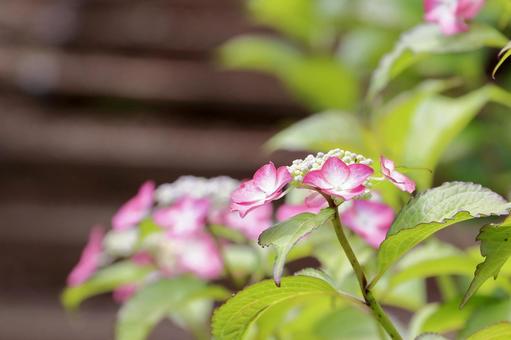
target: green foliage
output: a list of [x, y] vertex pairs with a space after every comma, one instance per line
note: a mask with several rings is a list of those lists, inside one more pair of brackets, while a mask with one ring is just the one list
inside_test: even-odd
[[469, 31], [455, 36], [444, 36], [440, 31], [437, 25], [422, 24], [403, 34], [392, 51], [383, 58], [381, 60], [380, 64], [372, 76], [368, 94], [369, 99], [373, 99], [378, 93], [384, 89], [389, 82], [413, 64], [425, 57], [435, 54], [448, 53], [455, 53], [471, 51], [483, 47], [499, 47], [505, 44], [507, 40], [501, 33], [491, 27], [485, 26], [473, 25]]
[[477, 237], [477, 241], [481, 241], [481, 254], [485, 257], [485, 261], [477, 266], [474, 276], [474, 278], [462, 301], [463, 306], [468, 300], [478, 289], [482, 284], [492, 276], [496, 279], [502, 267], [511, 255], [511, 248], [510, 244], [511, 240], [511, 224], [496, 226], [491, 225], [482, 228], [480, 233]]
[[258, 318], [262, 318], [266, 312], [278, 307], [280, 304], [293, 303], [298, 303], [304, 299], [319, 299], [326, 298], [343, 303], [349, 300], [334, 289], [334, 288], [324, 281], [316, 278], [301, 276], [287, 277], [282, 279], [281, 287], [276, 287], [273, 281], [267, 280], [260, 282], [249, 287], [240, 292], [230, 299], [214, 313], [212, 324], [212, 333], [215, 338], [225, 340], [235, 340], [243, 338], [251, 324]]
[[90, 279], [82, 284], [72, 287], [67, 287], [61, 295], [61, 300], [63, 305], [70, 310], [76, 309], [84, 300], [92, 296], [112, 291], [119, 286], [124, 284], [136, 282], [144, 279], [152, 270], [150, 267], [143, 267], [135, 264], [131, 261], [123, 261], [100, 270]]
[[275, 225], [262, 233], [259, 238], [259, 244], [264, 247], [272, 245], [275, 247], [277, 254], [274, 266], [274, 280], [279, 285], [287, 255], [294, 245], [301, 239], [315, 229], [329, 222], [335, 212], [332, 208], [325, 208], [319, 214], [305, 213], [297, 215], [290, 219]]
[[388, 232], [386, 240], [382, 243], [378, 252], [378, 273], [373, 281], [373, 285], [388, 268], [412, 248], [436, 232], [455, 223], [474, 218], [493, 215], [505, 215], [511, 207], [502, 197], [483, 187], [471, 183], [451, 182], [425, 192], [412, 199], [401, 211]]
[[470, 336], [467, 340], [506, 340], [511, 338], [511, 323], [507, 322], [503, 322], [498, 324], [497, 324], [484, 329]]
[[322, 151], [336, 148], [341, 146], [355, 152], [364, 152], [366, 149], [364, 140], [366, 132], [364, 127], [360, 124], [358, 119], [353, 115], [348, 113], [335, 111], [327, 111], [312, 116], [298, 122], [285, 129], [274, 136], [268, 142], [267, 147], [273, 151], [279, 149], [294, 150], [298, 151], [305, 150], [309, 150]]
[[[166, 280], [161, 280], [151, 285], [145, 287], [131, 299], [123, 305], [119, 313], [116, 329], [116, 340], [142, 340], [146, 338], [152, 329], [157, 323], [165, 318], [172, 312], [179, 308], [183, 308], [189, 302], [206, 298], [217, 299], [225, 299], [230, 294], [222, 288], [215, 287], [211, 289], [204, 281], [191, 277], [180, 277], [172, 279]], [[210, 313], [209, 309], [204, 312]]]

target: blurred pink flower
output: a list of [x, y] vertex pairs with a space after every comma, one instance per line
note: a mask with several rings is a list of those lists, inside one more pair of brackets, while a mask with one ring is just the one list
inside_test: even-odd
[[318, 193], [312, 193], [311, 195], [307, 196], [303, 204], [283, 204], [277, 211], [276, 217], [279, 222], [287, 220], [299, 214], [307, 212], [317, 214], [323, 208], [329, 205], [324, 198]]
[[388, 159], [383, 156], [380, 157], [381, 168], [383, 175], [388, 179], [401, 190], [411, 193], [415, 191], [416, 186], [415, 182], [406, 176], [395, 170], [395, 166], [394, 162]]
[[282, 190], [285, 185], [289, 183], [292, 179], [287, 167], [283, 166], [276, 169], [275, 165], [271, 162], [257, 170], [252, 179], [244, 182], [232, 193], [231, 200], [231, 210], [239, 212], [240, 216], [244, 217], [247, 213], [256, 208], [283, 196]]
[[446, 35], [452, 35], [469, 30], [468, 27], [465, 20], [474, 18], [481, 9], [485, 2], [485, 0], [424, 0], [425, 19], [430, 22], [437, 23], [440, 27], [441, 31]]
[[135, 226], [146, 216], [148, 215], [153, 204], [153, 198], [155, 190], [155, 185], [153, 181], [146, 181], [140, 188], [137, 195], [124, 204], [112, 218], [112, 227], [116, 230], [125, 230]]
[[104, 233], [101, 227], [96, 226], [91, 229], [88, 242], [83, 250], [79, 261], [67, 278], [67, 284], [70, 286], [77, 286], [89, 279], [96, 271], [99, 266], [102, 253], [102, 244], [104, 237]]
[[232, 212], [227, 212], [224, 223], [231, 228], [241, 231], [248, 239], [257, 240], [261, 233], [272, 225], [272, 217], [273, 209], [272, 204], [268, 203], [255, 208], [248, 214], [244, 217], [241, 217], [238, 213]]
[[184, 273], [188, 272], [196, 275], [201, 278], [210, 280], [218, 278], [223, 273], [223, 263], [220, 252], [215, 243], [210, 235], [203, 233], [199, 233], [199, 234], [175, 238], [172, 239], [172, 245], [175, 251], [177, 262], [176, 273]]
[[113, 294], [113, 299], [118, 303], [123, 303], [130, 299], [137, 291], [139, 287], [137, 284], [124, 284], [114, 289]]
[[157, 210], [154, 214], [154, 219], [157, 224], [167, 229], [170, 235], [177, 236], [190, 235], [202, 231], [205, 225], [210, 205], [209, 200], [204, 198], [199, 199], [186, 196], [176, 201], [176, 203], [169, 207]]
[[344, 211], [341, 215], [341, 220], [343, 224], [361, 237], [370, 245], [375, 248], [378, 248], [385, 238], [386, 234], [394, 219], [394, 213], [392, 209], [385, 204], [377, 202], [364, 200], [353, 200], [351, 206]]
[[133, 255], [131, 259], [134, 263], [140, 266], [144, 266], [153, 264], [153, 259], [152, 255], [148, 252], [144, 251], [140, 251]]
[[358, 195], [364, 193], [365, 189], [364, 183], [374, 172], [372, 168], [363, 164], [356, 164], [346, 165], [343, 161], [336, 157], [331, 157], [325, 162], [320, 170], [314, 170], [307, 173], [303, 179], [303, 183], [310, 185], [318, 189], [327, 194], [349, 200]]

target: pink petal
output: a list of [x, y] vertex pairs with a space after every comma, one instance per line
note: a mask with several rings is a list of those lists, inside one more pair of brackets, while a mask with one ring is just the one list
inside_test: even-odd
[[130, 299], [137, 291], [138, 289], [138, 285], [134, 284], [127, 284], [117, 287], [113, 292], [113, 299], [118, 303], [123, 303]]
[[83, 249], [79, 262], [72, 270], [67, 279], [67, 284], [70, 286], [76, 286], [88, 280], [96, 271], [100, 264], [100, 260], [102, 252], [102, 245], [104, 237], [104, 233], [101, 227], [96, 226], [92, 228], [87, 245]]
[[185, 247], [180, 247], [182, 251], [178, 256], [179, 260], [179, 265], [184, 272], [190, 272], [196, 274], [198, 277], [209, 280], [218, 278], [223, 272], [223, 262], [219, 251], [211, 237], [206, 234], [200, 234], [190, 238], [180, 239], [184, 246]]
[[277, 210], [276, 219], [280, 222], [287, 220], [299, 214], [307, 212], [314, 213], [318, 213], [321, 209], [321, 207], [312, 207], [305, 204], [284, 204]]
[[331, 185], [335, 187], [340, 185], [346, 181], [350, 175], [350, 169], [343, 161], [336, 157], [331, 157], [322, 165], [321, 171], [323, 178]]
[[327, 207], [328, 203], [322, 195], [316, 192], [313, 192], [305, 198], [304, 202], [307, 207], [312, 208], [317, 208], [321, 209]]
[[364, 193], [366, 189], [364, 185], [361, 185], [354, 188], [345, 190], [344, 189], [338, 190], [335, 189], [331, 190], [325, 190], [325, 192], [333, 196], [340, 197], [344, 199], [345, 200], [351, 200], [351, 199]]
[[270, 162], [257, 170], [253, 177], [254, 184], [258, 187], [257, 188], [267, 194], [273, 193], [276, 189], [277, 185], [277, 171], [274, 164]]
[[155, 185], [153, 181], [146, 181], [140, 188], [137, 195], [124, 204], [112, 218], [112, 227], [116, 230], [125, 230], [135, 226], [148, 214], [153, 204], [154, 190], [155, 192]]
[[286, 166], [282, 166], [277, 169], [276, 189], [277, 191], [282, 189], [287, 184], [292, 181], [292, 177], [288, 170]]
[[355, 188], [363, 184], [374, 172], [372, 168], [366, 165], [362, 164], [353, 164], [349, 166], [349, 176], [343, 185], [343, 188]]
[[330, 183], [326, 181], [321, 170], [314, 170], [309, 172], [304, 176], [303, 183], [322, 190], [332, 189], [334, 187]]
[[458, 5], [456, 11], [456, 15], [459, 17], [466, 19], [471, 19], [473, 18], [479, 13], [483, 6], [485, 2], [485, 0], [459, 0]]
[[251, 180], [242, 183], [232, 194], [231, 197], [232, 202], [243, 205], [247, 205], [251, 203], [263, 201], [266, 199], [266, 194], [257, 186], [253, 180]]
[[209, 207], [209, 200], [205, 199], [197, 199], [186, 196], [180, 199], [173, 205], [169, 207], [160, 209], [155, 212], [153, 217], [157, 224], [167, 229], [171, 235], [176, 235], [193, 234], [200, 231], [204, 228]]
[[262, 202], [256, 202], [251, 204], [243, 205], [232, 202], [231, 203], [230, 208], [232, 212], [238, 212], [240, 217], [244, 217], [250, 212], [254, 209], [261, 206], [265, 204], [264, 201]]
[[236, 213], [230, 213], [226, 215], [225, 220], [225, 224], [231, 228], [236, 229], [240, 231], [249, 239], [256, 240], [261, 233], [265, 230], [272, 225], [272, 218], [273, 208], [271, 204], [267, 204], [260, 206], [253, 209], [247, 215], [243, 217]]
[[388, 206], [382, 203], [370, 201], [355, 200], [350, 208], [344, 211], [341, 215], [341, 220], [344, 225], [360, 236], [373, 247], [377, 248], [380, 244], [385, 239], [386, 233], [390, 227], [395, 217], [393, 210]]
[[381, 155], [380, 162], [381, 160], [382, 171], [383, 175], [388, 179], [401, 190], [411, 193], [415, 190], [415, 182], [406, 176], [395, 170], [394, 162], [391, 161], [382, 156]]

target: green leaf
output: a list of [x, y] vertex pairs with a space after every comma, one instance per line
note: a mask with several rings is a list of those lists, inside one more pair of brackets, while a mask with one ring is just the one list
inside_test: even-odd
[[[506, 297], [503, 298], [499, 299], [494, 298], [494, 301], [488, 301], [476, 308], [467, 321], [463, 330], [459, 334], [459, 339], [465, 339], [477, 332], [498, 322], [511, 319], [511, 301]], [[467, 305], [471, 304], [472, 300]]]
[[444, 36], [440, 31], [437, 25], [427, 24], [422, 24], [403, 34], [398, 42], [392, 51], [382, 58], [380, 64], [372, 76], [368, 94], [368, 98], [372, 100], [390, 81], [410, 66], [425, 57], [432, 54], [465, 52], [474, 50], [484, 47], [499, 47], [505, 44], [507, 40], [500, 32], [488, 26], [483, 26], [474, 24], [469, 31], [455, 36]]
[[511, 205], [500, 196], [488, 189], [476, 184], [459, 182], [449, 182], [420, 194], [411, 200], [401, 211], [392, 225], [385, 240], [381, 245], [378, 254], [378, 273], [370, 285], [374, 285], [387, 269], [407, 252], [421, 242], [438, 231], [453, 224], [474, 218], [493, 215], [504, 215], [511, 209]]
[[422, 334], [415, 338], [415, 340], [448, 340], [448, 339], [439, 334], [433, 333], [424, 333], [426, 334]]
[[471, 336], [466, 340], [506, 340], [511, 338], [511, 323], [507, 322], [501, 322], [501, 323], [491, 326], [480, 331]]
[[317, 214], [307, 213], [303, 213], [295, 216], [264, 231], [259, 238], [259, 244], [264, 247], [272, 245], [275, 247], [277, 254], [274, 266], [274, 279], [276, 284], [279, 285], [287, 254], [299, 240], [317, 228], [329, 222], [335, 212], [334, 209], [328, 208], [322, 210]]
[[290, 63], [294, 63], [301, 58], [300, 53], [293, 47], [282, 40], [271, 38], [248, 35], [246, 36], [240, 36], [230, 40], [221, 47], [219, 56], [223, 64], [229, 68], [240, 69], [247, 69], [267, 72], [279, 74], [289, 67]]
[[504, 48], [499, 52], [499, 60], [492, 72], [492, 78], [495, 79], [495, 76], [497, 71], [502, 65], [511, 55], [511, 42], [508, 42]]
[[198, 279], [191, 277], [180, 277], [172, 279], [166, 280], [161, 280], [151, 285], [145, 287], [126, 303], [122, 307], [119, 313], [116, 328], [116, 340], [142, 340], [146, 338], [154, 326], [174, 309], [193, 299], [200, 297], [202, 293], [206, 291], [206, 296], [211, 292], [206, 284]]
[[315, 327], [316, 333], [323, 339], [337, 340], [338, 339], [378, 339], [379, 337], [378, 324], [366, 313], [351, 306], [346, 306], [327, 315], [318, 322]]
[[152, 267], [141, 266], [137, 265], [130, 261], [124, 261], [112, 265], [98, 271], [92, 278], [80, 285], [66, 288], [61, 295], [61, 301], [65, 308], [71, 310], [75, 309], [86, 299], [92, 296], [112, 291], [117, 287], [124, 284], [136, 282], [141, 280], [147, 276], [152, 271]]
[[498, 226], [491, 225], [483, 227], [476, 239], [481, 242], [481, 255], [485, 257], [485, 260], [477, 266], [473, 279], [464, 297], [461, 305], [463, 306], [468, 300], [479, 288], [482, 284], [492, 276], [496, 279], [501, 268], [511, 255], [511, 224]]
[[343, 296], [325, 281], [315, 278], [300, 276], [286, 277], [282, 279], [281, 287], [276, 287], [272, 281], [268, 280], [263, 281], [248, 287], [243, 290], [230, 299], [214, 313], [212, 323], [212, 329], [213, 337], [217, 339], [228, 340], [235, 340], [242, 339], [251, 324], [271, 307], [291, 301], [299, 301], [303, 298], [316, 298], [328, 297], [345, 301]]
[[348, 149], [354, 152], [365, 153], [366, 149], [364, 140], [366, 132], [354, 115], [347, 113], [335, 111], [328, 111], [313, 115], [294, 124], [280, 132], [273, 137], [268, 141], [267, 146], [272, 151], [280, 149], [295, 151], [309, 150], [316, 151], [322, 151], [337, 148], [341, 148]]
[[412, 174], [419, 187], [423, 189], [430, 186], [433, 171], [442, 155], [453, 140], [473, 119], [489, 101], [494, 101], [511, 107], [511, 94], [493, 85], [488, 85], [458, 98], [453, 98], [437, 95], [438, 91], [453, 85], [448, 82], [428, 82], [416, 89], [392, 101], [379, 116], [374, 125], [378, 135], [383, 139], [386, 147], [391, 153], [392, 158], [397, 162], [408, 167], [422, 168], [431, 170], [414, 171]]

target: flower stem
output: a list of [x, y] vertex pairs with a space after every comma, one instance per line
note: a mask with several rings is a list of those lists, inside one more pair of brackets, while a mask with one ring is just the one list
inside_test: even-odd
[[401, 336], [381, 306], [374, 297], [371, 289], [368, 285], [367, 279], [363, 270], [363, 269], [354, 253], [352, 248], [347, 239], [342, 227], [337, 207], [330, 198], [329, 203], [330, 207], [335, 209], [335, 215], [333, 220], [333, 224], [338, 240], [344, 251], [356, 275], [365, 303], [371, 310], [375, 318], [392, 339], [402, 340]]

